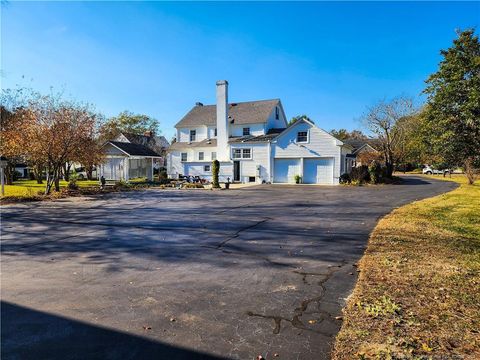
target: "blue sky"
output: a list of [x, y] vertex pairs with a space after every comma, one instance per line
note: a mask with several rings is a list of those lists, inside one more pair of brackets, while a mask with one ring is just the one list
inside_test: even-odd
[[367, 106], [380, 99], [400, 95], [420, 96], [426, 77], [435, 70], [440, 59], [439, 50], [450, 46], [457, 28], [480, 27], [480, 2], [452, 3], [443, 2], [345, 3], [310, 2], [176, 3], [154, 2], [49, 2], [27, 3], [9, 2], [1, 8], [1, 76], [2, 88], [24, 85], [46, 92], [52, 87], [59, 90], [63, 89], [75, 99], [92, 103], [108, 117], [127, 110], [152, 116], [160, 120], [162, 133], [169, 138], [174, 134], [173, 126], [196, 102], [215, 103], [215, 80], [228, 79], [230, 100], [235, 102], [273, 98], [281, 98], [288, 118], [307, 113], [322, 129], [359, 128], [358, 119]]

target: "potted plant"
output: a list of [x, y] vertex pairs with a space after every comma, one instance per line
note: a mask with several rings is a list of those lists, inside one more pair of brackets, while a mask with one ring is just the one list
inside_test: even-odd
[[299, 175], [295, 175], [294, 180], [295, 178], [295, 183], [298, 184], [300, 184], [302, 179], [303, 178]]

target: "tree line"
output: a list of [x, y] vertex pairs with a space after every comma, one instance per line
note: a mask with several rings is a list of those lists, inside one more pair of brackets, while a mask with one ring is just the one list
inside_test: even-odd
[[154, 133], [158, 131], [159, 122], [155, 119], [148, 116], [124, 111], [117, 116], [107, 119], [90, 104], [65, 99], [61, 93], [44, 95], [27, 88], [2, 89], [0, 108], [1, 112], [0, 135], [0, 153], [7, 159], [8, 163], [5, 172], [7, 184], [12, 184], [14, 179], [15, 164], [26, 163], [32, 170], [32, 174], [39, 184], [45, 182], [45, 194], [49, 194], [54, 189], [60, 192], [60, 179], [69, 180], [72, 164], [80, 164], [84, 167], [88, 179], [92, 179], [93, 169], [104, 161], [104, 154], [101, 148], [105, 141], [111, 140], [123, 132], [142, 134], [147, 131]]

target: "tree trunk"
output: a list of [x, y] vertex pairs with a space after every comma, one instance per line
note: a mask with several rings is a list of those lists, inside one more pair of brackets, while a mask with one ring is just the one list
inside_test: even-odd
[[5, 184], [8, 185], [13, 185], [13, 176], [15, 169], [14, 165], [9, 163], [5, 168], [5, 173], [4, 171], [5, 179]]
[[87, 176], [87, 180], [92, 180], [93, 178], [93, 166], [85, 166], [86, 176]]
[[37, 184], [42, 184], [43, 182], [42, 175], [43, 171], [42, 167], [38, 165], [34, 165], [33, 168], [34, 176], [37, 182]]
[[474, 183], [476, 179], [475, 169], [473, 165], [473, 159], [471, 158], [467, 158], [465, 161], [464, 165], [465, 167], [465, 174], [468, 180], [468, 182], [470, 185], [474, 184]]
[[61, 168], [59, 167], [56, 172], [56, 175], [54, 181], [55, 187], [55, 191], [58, 192], [60, 191], [60, 186], [59, 181], [60, 183]]

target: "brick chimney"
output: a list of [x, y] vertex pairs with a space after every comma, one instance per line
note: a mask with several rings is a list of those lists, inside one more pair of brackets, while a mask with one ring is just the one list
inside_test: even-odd
[[220, 80], [216, 82], [216, 113], [217, 135], [217, 159], [220, 161], [228, 161], [230, 157], [229, 155], [228, 142], [229, 135], [228, 122], [228, 82], [225, 80]]

